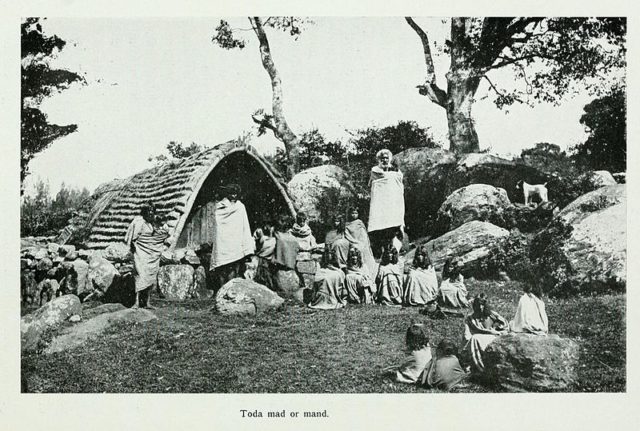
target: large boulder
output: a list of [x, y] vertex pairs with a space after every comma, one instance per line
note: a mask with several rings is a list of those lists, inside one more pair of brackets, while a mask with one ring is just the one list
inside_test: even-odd
[[603, 187], [578, 198], [557, 215], [552, 224], [537, 235], [534, 240], [533, 257], [536, 259], [545, 289], [552, 294], [564, 296], [572, 293], [614, 290], [623, 291], [626, 287], [626, 239], [627, 214], [625, 185]]
[[557, 214], [555, 218], [565, 224], [571, 224], [576, 223], [595, 211], [601, 210], [606, 208], [626, 201], [626, 184], [615, 184], [617, 185], [606, 186], [585, 194], [579, 197], [565, 207]]
[[80, 314], [82, 310], [80, 299], [74, 295], [64, 295], [49, 302], [31, 314], [26, 315], [22, 317], [20, 326], [22, 347], [23, 350], [33, 350], [37, 347], [42, 335], [47, 329], [57, 327], [73, 315]]
[[117, 323], [124, 323], [131, 324], [148, 322], [157, 318], [153, 312], [145, 309], [124, 309], [124, 310], [102, 313], [62, 330], [60, 335], [55, 337], [44, 351], [45, 355], [70, 350], [81, 346], [88, 341], [97, 337], [105, 331], [109, 327]]
[[579, 347], [574, 341], [561, 338], [557, 335], [541, 336], [526, 334], [509, 334], [499, 337], [488, 346], [483, 356], [483, 361], [485, 365], [485, 378], [501, 390], [513, 392], [542, 392], [565, 391], [570, 390], [577, 379]]
[[486, 153], [476, 153], [466, 154], [457, 159], [452, 153], [442, 149], [416, 148], [403, 151], [394, 157], [405, 176], [405, 219], [408, 229], [415, 235], [431, 234], [432, 224], [441, 205], [450, 194], [456, 190], [471, 184], [484, 184], [505, 189], [510, 202], [523, 202], [523, 195], [516, 188], [517, 181], [524, 180], [531, 184], [543, 183], [548, 180], [549, 175], [523, 163], [519, 163]]
[[409, 230], [415, 235], [424, 233], [428, 230], [429, 220], [434, 218], [440, 206], [447, 196], [447, 180], [456, 163], [456, 158], [453, 153], [441, 148], [432, 148], [423, 147], [419, 148], [411, 148], [394, 155], [394, 160], [398, 165], [404, 176], [405, 192], [405, 222]]
[[545, 182], [549, 179], [548, 175], [531, 166], [509, 160], [487, 153], [470, 153], [462, 156], [458, 161], [452, 173], [448, 176], [447, 187], [449, 193], [463, 186], [476, 183], [491, 185], [505, 189], [511, 202], [525, 202], [521, 191], [516, 188], [518, 181], [523, 180], [530, 184], [540, 184]]
[[322, 215], [323, 206], [329, 206], [333, 203], [341, 198], [352, 199], [356, 198], [354, 188], [346, 172], [338, 166], [332, 165], [323, 165], [304, 170], [295, 175], [288, 184], [288, 190], [297, 208], [305, 212], [311, 221], [319, 221]]
[[182, 300], [192, 297], [194, 290], [194, 268], [190, 265], [165, 265], [160, 268], [158, 275], [158, 286], [160, 291], [167, 299], [174, 300]]
[[221, 314], [255, 314], [279, 308], [285, 301], [275, 293], [266, 287], [251, 280], [236, 278], [226, 283], [217, 293], [215, 298], [216, 308]]
[[[470, 221], [455, 229], [437, 238], [426, 243], [426, 247], [432, 262], [436, 268], [441, 268], [448, 259], [455, 259], [462, 265], [462, 272], [468, 275], [472, 275], [478, 270], [477, 266], [480, 261], [488, 255], [492, 247], [496, 244], [509, 236], [509, 231], [487, 222], [477, 221]], [[410, 261], [413, 257], [407, 254], [405, 260]]]
[[505, 190], [504, 189], [484, 184], [473, 184], [456, 190], [444, 201], [437, 213], [438, 226], [446, 232], [456, 228], [467, 222], [474, 220], [486, 221], [492, 218], [490, 217], [502, 214], [504, 210], [510, 207], [511, 203]]
[[105, 294], [113, 283], [119, 278], [119, 272], [109, 260], [99, 256], [95, 255], [89, 260], [88, 279], [91, 284], [93, 289], [99, 291], [101, 295]]

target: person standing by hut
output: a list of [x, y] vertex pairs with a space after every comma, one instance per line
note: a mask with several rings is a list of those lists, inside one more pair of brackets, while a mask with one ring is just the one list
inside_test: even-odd
[[402, 172], [392, 165], [392, 153], [387, 149], [382, 149], [376, 155], [378, 164], [371, 169], [369, 184], [371, 191], [370, 209], [369, 213], [368, 230], [375, 254], [381, 251], [392, 241], [399, 228], [403, 235], [405, 210], [403, 176]]
[[150, 292], [157, 284], [157, 278], [160, 262], [160, 257], [165, 247], [165, 241], [170, 237], [167, 226], [158, 227], [155, 207], [151, 204], [147, 204], [141, 208], [141, 215], [135, 217], [129, 226], [125, 238], [125, 242], [131, 250], [134, 260], [134, 274], [136, 297], [133, 307], [155, 308], [150, 303]]
[[239, 200], [240, 188], [237, 184], [230, 184], [222, 189], [222, 199], [216, 203], [214, 214], [214, 229], [211, 258], [211, 270], [214, 276], [216, 290], [220, 288], [231, 279], [242, 276], [245, 268], [245, 259], [255, 253], [255, 243], [251, 231], [245, 205]]

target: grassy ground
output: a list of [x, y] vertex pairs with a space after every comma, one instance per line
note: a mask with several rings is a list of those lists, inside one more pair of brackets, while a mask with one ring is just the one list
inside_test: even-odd
[[[404, 333], [412, 319], [425, 322], [435, 343], [446, 336], [459, 340], [462, 334], [462, 318], [431, 320], [419, 314], [418, 309], [371, 306], [356, 306], [334, 311], [315, 311], [291, 304], [276, 312], [254, 317], [223, 317], [210, 310], [212, 301], [196, 301], [184, 303], [167, 303], [156, 311], [159, 320], [139, 325], [114, 327], [101, 337], [74, 351], [50, 355], [34, 354], [23, 357], [22, 366], [32, 392], [231, 392], [310, 393], [423, 392], [427, 390], [408, 385], [395, 384], [382, 377], [382, 369], [404, 360]], [[551, 332], [579, 340], [582, 347], [578, 383], [574, 391], [624, 391], [626, 379], [625, 295], [547, 301]], [[517, 282], [472, 281], [467, 283], [471, 296], [483, 291], [492, 297], [494, 308], [509, 319], [513, 316], [521, 290]], [[461, 390], [465, 392], [484, 392], [489, 389], [473, 384]]]

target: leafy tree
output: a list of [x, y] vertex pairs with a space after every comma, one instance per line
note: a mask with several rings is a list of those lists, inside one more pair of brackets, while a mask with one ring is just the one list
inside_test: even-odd
[[[287, 171], [289, 178], [300, 170], [300, 156], [299, 151], [300, 139], [291, 129], [286, 120], [283, 104], [283, 92], [281, 78], [274, 62], [265, 28], [271, 28], [287, 32], [295, 39], [300, 35], [303, 28], [310, 21], [304, 18], [286, 17], [269, 17], [264, 20], [260, 17], [248, 17], [251, 28], [258, 40], [262, 64], [270, 79], [272, 88], [272, 112], [268, 113], [263, 109], [256, 110], [252, 115], [252, 119], [258, 126], [258, 136], [264, 134], [267, 130], [271, 130], [276, 138], [284, 144], [288, 160]], [[238, 37], [227, 21], [221, 20], [214, 33], [212, 40], [214, 44], [226, 49], [243, 49], [246, 45], [246, 41]]]
[[[453, 17], [450, 22], [450, 38], [446, 40], [441, 51], [450, 57], [450, 68], [446, 75], [447, 83], [446, 91], [437, 85], [429, 34], [408, 16], [406, 21], [419, 37], [422, 43], [426, 66], [426, 82], [418, 87], [418, 92], [446, 110], [448, 122], [450, 149], [460, 153], [479, 151], [479, 143], [472, 115], [472, 109], [481, 80], [486, 80], [495, 97], [494, 102], [500, 108], [519, 102], [531, 104], [535, 101], [556, 102], [575, 88], [575, 83], [581, 83], [591, 90], [596, 90], [597, 84], [612, 76], [612, 70], [625, 66], [626, 18], [572, 18], [510, 17], [476, 18]], [[493, 80], [493, 71], [503, 68], [510, 68], [518, 80], [524, 84], [524, 89], [513, 88], [509, 89], [500, 88]], [[594, 84], [583, 84], [595, 77]]]
[[88, 190], [84, 188], [81, 190], [68, 188], [63, 184], [53, 200], [50, 194], [49, 184], [40, 179], [35, 185], [35, 194], [23, 196], [21, 204], [21, 236], [30, 236], [55, 235], [68, 224], [72, 217], [76, 216], [78, 211], [90, 200], [91, 196]]
[[175, 161], [188, 158], [195, 154], [199, 153], [205, 150], [205, 147], [202, 146], [193, 142], [188, 146], [178, 142], [174, 141], [170, 141], [166, 148], [169, 155], [164, 154], [149, 157], [148, 160], [152, 162], [163, 163], [168, 162], [171, 160]]
[[616, 87], [608, 94], [591, 102], [584, 107], [584, 113], [579, 122], [585, 125], [589, 133], [587, 140], [574, 148], [574, 158], [591, 169], [598, 170], [602, 169], [614, 172], [626, 171], [626, 89], [622, 87]]
[[370, 162], [375, 161], [375, 156], [378, 151], [385, 148], [390, 150], [394, 155], [409, 148], [422, 147], [436, 147], [440, 146], [434, 140], [429, 128], [423, 128], [413, 121], [400, 121], [395, 125], [380, 127], [372, 127], [350, 131], [351, 136], [350, 143], [353, 147], [356, 155], [364, 156]]
[[550, 143], [543, 142], [534, 144], [534, 147], [528, 148], [522, 150], [519, 158], [515, 158], [515, 161], [523, 163], [547, 174], [552, 174], [559, 175], [563, 177], [570, 176], [575, 176], [579, 174], [574, 162], [565, 151], [561, 151], [560, 146]]
[[68, 70], [51, 68], [50, 62], [67, 43], [56, 35], [48, 36], [44, 34], [39, 18], [27, 18], [22, 22], [21, 29], [21, 140], [21, 180], [25, 179], [29, 172], [28, 165], [35, 155], [48, 147], [52, 142], [77, 130], [77, 125], [73, 124], [63, 126], [49, 123], [46, 114], [40, 110], [39, 106], [43, 99], [68, 88], [72, 84], [76, 82], [86, 84], [85, 79], [77, 73]]

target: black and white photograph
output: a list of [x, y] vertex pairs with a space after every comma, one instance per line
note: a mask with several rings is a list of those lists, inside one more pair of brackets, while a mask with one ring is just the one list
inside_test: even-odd
[[[418, 14], [401, 11], [383, 16], [215, 14], [133, 15], [22, 14], [10, 29], [20, 44], [19, 215], [19, 271], [10, 285], [14, 303], [4, 305], [20, 332], [16, 363], [21, 404], [40, 394], [128, 395], [139, 394], [146, 403], [163, 394], [213, 396], [219, 408], [231, 395], [251, 395], [240, 408], [227, 409], [239, 424], [322, 425], [346, 416], [327, 402], [336, 396], [378, 394], [373, 416], [411, 400], [404, 417], [422, 416], [415, 405], [457, 400], [527, 403], [525, 396], [544, 393], [562, 402], [577, 394], [629, 395], [627, 268], [627, 166], [628, 36], [629, 16], [606, 14], [432, 14], [426, 6]], [[259, 402], [275, 394], [292, 396], [305, 406]], [[456, 409], [454, 402], [436, 423], [443, 427]], [[17, 266], [15, 252], [3, 259]], [[571, 429], [564, 418], [557, 428]]]

